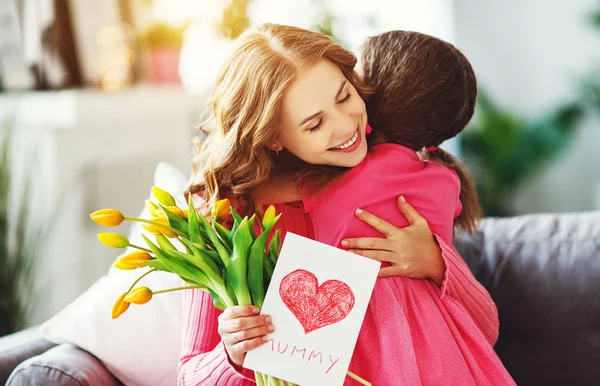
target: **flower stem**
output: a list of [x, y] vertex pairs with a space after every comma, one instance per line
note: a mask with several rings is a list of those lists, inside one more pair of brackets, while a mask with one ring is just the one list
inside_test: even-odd
[[152, 251], [146, 248], [144, 248], [134, 244], [129, 244], [130, 247], [140, 250], [150, 253], [152, 253]]
[[255, 372], [255, 377], [257, 386], [265, 386], [265, 385], [262, 374], [258, 372]]
[[127, 291], [127, 293], [129, 293], [139, 281], [147, 275], [157, 270], [158, 269], [154, 268], [150, 270], [141, 275], [138, 279], [136, 279]]
[[363, 385], [368, 386], [372, 386], [372, 383], [369, 382], [355, 374], [350, 371], [348, 371], [347, 374], [348, 376], [357, 381]]
[[180, 236], [188, 238], [188, 237], [185, 233], [171, 227], [158, 222], [153, 221], [145, 219], [130, 217], [124, 217], [124, 220], [128, 220], [128, 221], [145, 223], [156, 226], [157, 227], [168, 229], [172, 231]]
[[205, 288], [204, 286], [196, 285], [189, 285], [191, 286], [186, 286], [173, 288], [169, 289], [156, 291], [152, 291], [153, 296], [154, 295], [162, 293], [172, 292], [182, 290], [197, 288]]

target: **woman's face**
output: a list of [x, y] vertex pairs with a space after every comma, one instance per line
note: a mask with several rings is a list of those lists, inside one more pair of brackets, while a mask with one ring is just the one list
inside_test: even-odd
[[296, 78], [283, 97], [280, 133], [274, 146], [275, 150], [283, 147], [307, 163], [349, 167], [355, 166], [363, 160], [367, 152], [365, 133], [367, 118], [365, 104], [355, 89], [342, 73], [338, 66], [327, 60], [322, 60], [314, 65], [301, 68]]

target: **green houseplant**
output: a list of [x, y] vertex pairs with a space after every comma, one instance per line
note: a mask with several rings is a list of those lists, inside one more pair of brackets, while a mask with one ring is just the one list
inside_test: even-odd
[[[522, 117], [495, 104], [487, 94], [480, 89], [475, 118], [470, 126], [458, 139], [459, 152], [470, 170], [476, 182], [480, 200], [485, 214], [489, 216], [505, 216], [513, 214], [508, 204], [511, 194], [522, 182], [566, 151], [586, 112], [600, 112], [600, 72], [596, 67], [580, 79], [580, 91], [573, 101], [563, 103], [541, 117], [533, 118]], [[600, 29], [600, 6], [589, 17], [590, 24], [596, 29]]]
[[26, 168], [25, 173], [24, 183], [20, 189], [14, 189], [14, 161], [11, 154], [11, 147], [13, 143], [14, 125], [14, 117], [7, 117], [0, 123], [0, 336], [20, 330], [26, 326], [27, 318], [33, 304], [32, 299], [36, 261], [43, 244], [49, 234], [50, 224], [42, 222], [39, 214], [33, 213], [28, 193], [32, 190], [35, 181], [32, 172], [33, 168]]
[[508, 204], [511, 192], [528, 177], [566, 150], [584, 112], [584, 105], [579, 102], [575, 102], [562, 105], [549, 114], [538, 119], [526, 119], [499, 107], [484, 92], [479, 92], [476, 116], [472, 125], [458, 139], [459, 151], [475, 179], [482, 208], [487, 216], [506, 216], [511, 214]]

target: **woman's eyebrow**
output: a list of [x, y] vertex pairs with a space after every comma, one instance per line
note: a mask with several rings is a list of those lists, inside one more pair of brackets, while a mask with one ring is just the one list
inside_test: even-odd
[[[307, 117], [301, 121], [300, 126], [313, 119], [322, 113], [322, 110], [321, 110]], [[344, 79], [341, 84], [336, 94], [334, 99], [337, 100], [342, 92], [348, 80]]]

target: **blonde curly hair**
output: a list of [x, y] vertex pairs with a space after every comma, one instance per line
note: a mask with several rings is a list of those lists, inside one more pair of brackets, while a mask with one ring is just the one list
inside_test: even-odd
[[246, 31], [237, 39], [234, 51], [219, 73], [214, 93], [209, 103], [208, 118], [200, 125], [200, 131], [207, 135], [203, 144], [198, 141], [192, 167], [192, 173], [187, 192], [200, 195], [206, 202], [206, 208], [211, 208], [218, 199], [233, 198], [240, 203], [240, 210], [246, 214], [254, 209], [250, 195], [251, 191], [269, 180], [274, 167], [273, 152], [267, 147], [278, 138], [282, 98], [290, 85], [294, 80], [300, 67], [314, 64], [323, 59], [329, 60], [338, 66], [344, 75], [363, 97], [367, 92], [354, 70], [357, 59], [351, 51], [326, 35], [296, 27], [273, 24], [264, 24]]

